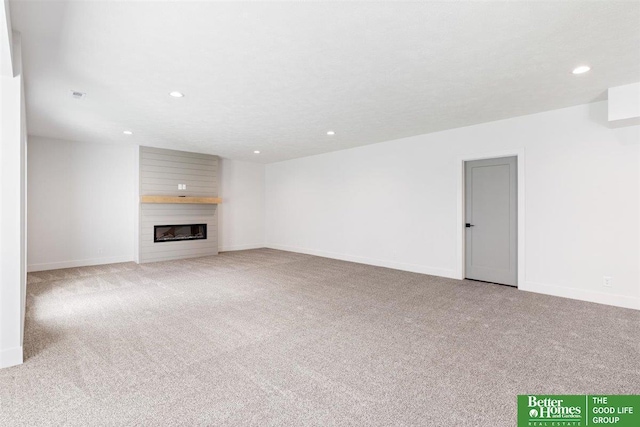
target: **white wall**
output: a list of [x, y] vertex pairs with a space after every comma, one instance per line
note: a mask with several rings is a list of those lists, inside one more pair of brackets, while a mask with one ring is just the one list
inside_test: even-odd
[[[33, 271], [131, 261], [136, 261], [138, 209], [138, 146], [113, 145], [63, 141], [39, 137], [29, 137], [29, 160], [28, 218], [29, 233], [28, 248], [28, 270]], [[264, 247], [264, 165], [220, 159], [220, 195], [223, 199], [219, 214], [219, 250], [224, 251]]]
[[265, 232], [264, 223], [265, 195], [265, 166], [261, 164], [221, 159], [220, 164], [220, 185], [219, 195], [222, 199], [222, 203], [219, 207], [219, 251], [227, 251], [264, 247]]
[[[640, 126], [608, 129], [606, 101], [576, 107], [409, 138], [263, 166], [265, 165], [221, 159], [220, 168], [220, 251], [267, 246], [451, 277], [460, 277], [457, 236], [460, 224], [456, 218], [460, 191], [459, 164], [462, 157], [509, 151], [524, 152], [525, 201], [525, 274], [519, 288], [640, 309]], [[137, 147], [59, 141], [32, 137], [29, 142], [29, 263], [31, 270], [132, 260], [134, 256], [137, 203]], [[601, 277], [613, 276], [613, 287], [604, 289]], [[98, 225], [96, 238], [86, 239], [87, 232]], [[78, 238], [72, 233], [71, 224], [77, 225]], [[63, 224], [52, 230], [52, 223]]]
[[[23, 340], [26, 286], [25, 221], [26, 206], [25, 195], [26, 184], [25, 177], [26, 161], [26, 120], [21, 58], [21, 44], [19, 34], [14, 33], [11, 41], [13, 45], [13, 66], [11, 70], [15, 75], [1, 75], [0, 80], [0, 133], [1, 137], [0, 144], [0, 368], [21, 364], [23, 360], [22, 344]], [[3, 27], [3, 31], [11, 31], [10, 27]]]
[[30, 136], [28, 159], [28, 205], [28, 270], [32, 271], [130, 261], [134, 261], [137, 191], [137, 146], [113, 145], [63, 141]]
[[[575, 107], [381, 143], [332, 153], [266, 165], [266, 245], [271, 247], [431, 274], [459, 278], [462, 273], [457, 247], [460, 224], [457, 219], [458, 202], [461, 190], [460, 158], [515, 150], [524, 153], [525, 219], [524, 229], [525, 269], [521, 289], [640, 309], [640, 207], [640, 126], [608, 129], [606, 101]], [[609, 289], [602, 286], [604, 275], [613, 276], [613, 286]]]
[[640, 124], [640, 82], [614, 87], [608, 89], [608, 118], [610, 127], [617, 127]]

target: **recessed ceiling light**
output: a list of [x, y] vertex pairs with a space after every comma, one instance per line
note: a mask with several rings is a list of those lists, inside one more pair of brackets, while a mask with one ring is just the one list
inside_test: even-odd
[[331, 135], [335, 135], [335, 131], [329, 131], [328, 130], [327, 135], [333, 136]]
[[256, 150], [255, 149], [254, 154], [260, 154], [260, 151]]
[[184, 94], [178, 91], [173, 91], [169, 93], [170, 96], [178, 98], [184, 97]]
[[572, 72], [574, 74], [582, 74], [588, 72], [590, 69], [590, 67], [586, 65], [582, 65], [575, 68]]
[[132, 131], [126, 130], [122, 132], [124, 133], [122, 134], [128, 135], [132, 135], [133, 133]]

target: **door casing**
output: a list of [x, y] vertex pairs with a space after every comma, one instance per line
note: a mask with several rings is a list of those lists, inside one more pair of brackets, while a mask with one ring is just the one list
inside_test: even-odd
[[[465, 234], [466, 278], [517, 287], [517, 158], [512, 156], [470, 161], [465, 161], [465, 204]], [[469, 257], [473, 253], [479, 257], [479, 265], [472, 263]], [[474, 199], [478, 204], [478, 212], [472, 203]], [[493, 264], [497, 262], [502, 265], [486, 265], [485, 263]], [[493, 205], [491, 201], [499, 203], [499, 207]], [[496, 223], [497, 215], [502, 218]], [[509, 209], [504, 210], [504, 202]], [[477, 190], [478, 198], [474, 197]], [[498, 240], [491, 240], [496, 236]]]
[[525, 273], [526, 222], [525, 201], [525, 153], [524, 149], [518, 149], [514, 150], [471, 154], [459, 157], [456, 161], [455, 167], [457, 187], [457, 242], [456, 246], [457, 250], [457, 278], [463, 281], [465, 277], [465, 177], [465, 162], [469, 161], [495, 158], [510, 157], [517, 157], [517, 287], [521, 289], [526, 288]]

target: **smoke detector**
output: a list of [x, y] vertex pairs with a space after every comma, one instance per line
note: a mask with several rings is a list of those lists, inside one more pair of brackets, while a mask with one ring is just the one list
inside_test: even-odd
[[81, 92], [72, 90], [71, 92], [71, 96], [76, 99], [83, 99], [86, 95], [86, 93]]

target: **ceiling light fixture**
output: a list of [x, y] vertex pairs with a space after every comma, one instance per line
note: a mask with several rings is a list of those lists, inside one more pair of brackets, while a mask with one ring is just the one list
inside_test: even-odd
[[582, 65], [580, 66], [579, 66], [574, 69], [573, 69], [572, 73], [576, 75], [585, 73], [589, 71], [590, 69], [590, 67], [586, 65]]
[[256, 150], [255, 149], [254, 154], [260, 154], [260, 151]]
[[173, 97], [178, 98], [184, 97], [184, 94], [178, 91], [173, 91], [168, 94]]
[[327, 135], [331, 136], [335, 135], [335, 132], [333, 131], [329, 131], [328, 130]]
[[123, 130], [123, 134], [128, 135], [132, 135], [133, 133], [133, 132], [129, 130], [125, 130], [124, 132]]

